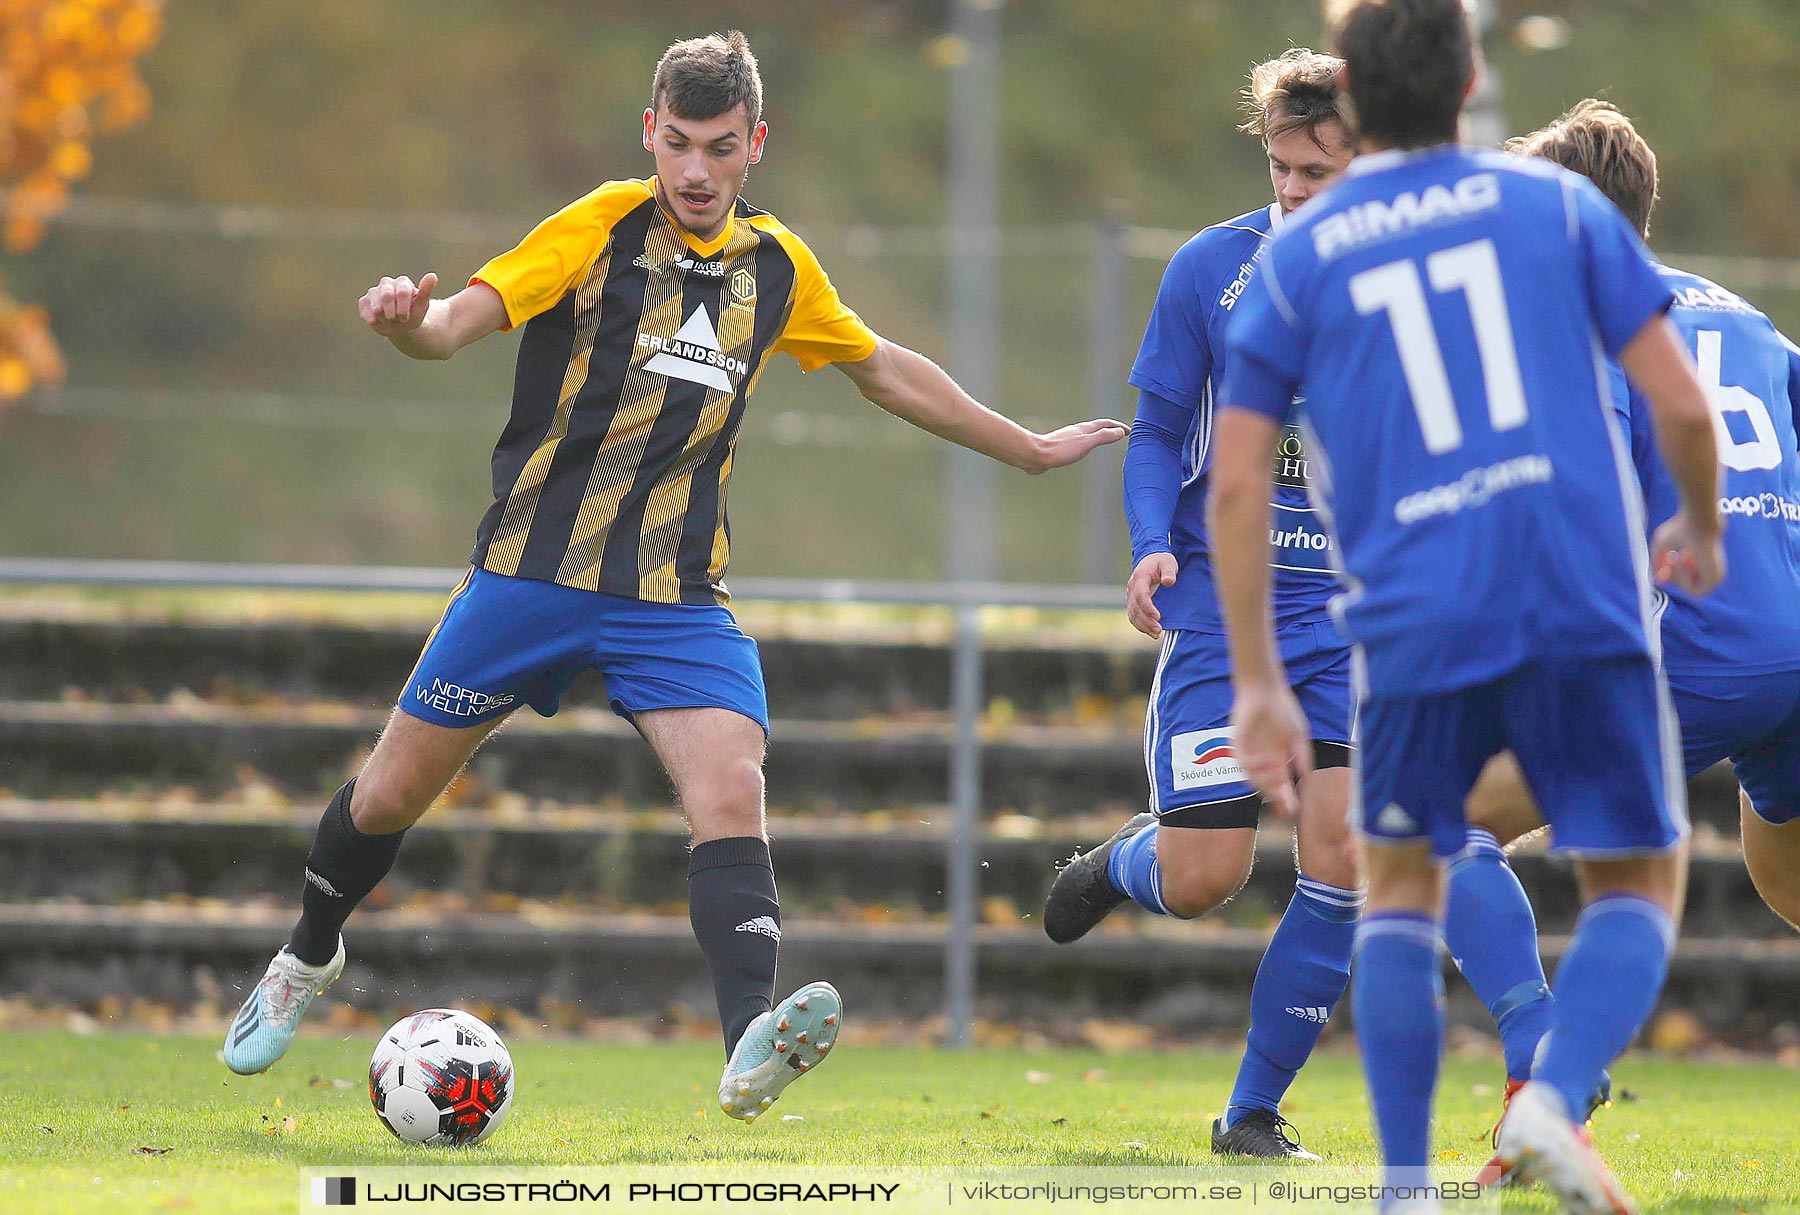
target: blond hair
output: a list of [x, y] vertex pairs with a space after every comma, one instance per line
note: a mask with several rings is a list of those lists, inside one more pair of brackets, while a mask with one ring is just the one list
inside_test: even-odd
[[1636, 129], [1631, 119], [1610, 102], [1588, 97], [1539, 130], [1507, 141], [1505, 148], [1510, 153], [1544, 158], [1591, 179], [1645, 237], [1649, 234], [1651, 215], [1659, 194], [1656, 155]]

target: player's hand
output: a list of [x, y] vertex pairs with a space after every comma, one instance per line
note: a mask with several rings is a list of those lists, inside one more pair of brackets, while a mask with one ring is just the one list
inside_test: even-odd
[[1309, 727], [1297, 701], [1285, 683], [1238, 685], [1231, 715], [1233, 746], [1238, 760], [1268, 806], [1283, 818], [1296, 819], [1299, 811], [1298, 780], [1312, 770], [1312, 759]]
[[416, 285], [409, 277], [383, 278], [359, 300], [359, 313], [364, 323], [381, 336], [388, 337], [416, 330], [425, 320], [438, 279], [434, 272], [427, 272]]
[[1174, 585], [1177, 579], [1178, 564], [1172, 554], [1165, 552], [1148, 554], [1139, 562], [1128, 579], [1126, 590], [1126, 608], [1128, 620], [1135, 629], [1154, 640], [1161, 636], [1160, 614], [1152, 599], [1157, 588]]
[[1079, 461], [1097, 447], [1120, 441], [1129, 435], [1129, 425], [1113, 419], [1097, 419], [1063, 427], [1047, 434], [1038, 436], [1036, 463], [1025, 470], [1034, 474], [1069, 465]]
[[1656, 579], [1696, 595], [1706, 594], [1718, 585], [1725, 573], [1725, 559], [1720, 534], [1716, 529], [1709, 533], [1684, 513], [1679, 513], [1657, 528], [1651, 542], [1651, 555]]

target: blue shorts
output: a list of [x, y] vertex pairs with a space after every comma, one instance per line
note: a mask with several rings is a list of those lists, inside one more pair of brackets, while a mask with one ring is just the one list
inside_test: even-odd
[[1488, 684], [1436, 695], [1367, 699], [1361, 707], [1360, 821], [1371, 843], [1429, 842], [1435, 855], [1449, 859], [1465, 846], [1464, 802], [1488, 759], [1503, 750], [1512, 750], [1554, 836], [1553, 851], [1600, 858], [1660, 853], [1673, 847], [1688, 834], [1687, 810], [1676, 723], [1660, 671], [1647, 655], [1528, 664]]
[[664, 604], [562, 586], [551, 582], [504, 576], [476, 569], [456, 588], [399, 700], [399, 707], [414, 718], [440, 725], [461, 728], [504, 716], [523, 703], [545, 717], [556, 713], [565, 690], [584, 670], [597, 669], [605, 679], [611, 709], [629, 721], [635, 713], [672, 708], [715, 707], [734, 711], [769, 729], [767, 701], [758, 649], [723, 606]]
[[1765, 674], [1707, 673], [1670, 675], [1669, 684], [1681, 730], [1686, 771], [1690, 778], [1721, 760], [1730, 759], [1757, 815], [1771, 824], [1782, 825], [1800, 818], [1800, 670]]
[[[1171, 826], [1220, 827], [1256, 826], [1260, 802], [1231, 749], [1230, 714], [1233, 700], [1227, 639], [1221, 635], [1171, 629], [1166, 631], [1151, 693], [1145, 731], [1145, 762], [1151, 790], [1150, 809]], [[1276, 635], [1291, 685], [1307, 717], [1321, 766], [1347, 766], [1352, 735], [1351, 650], [1331, 623], [1290, 626]]]

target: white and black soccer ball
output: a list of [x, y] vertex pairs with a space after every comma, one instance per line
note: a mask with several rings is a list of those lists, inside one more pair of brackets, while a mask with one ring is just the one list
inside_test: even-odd
[[453, 1009], [427, 1009], [402, 1019], [382, 1035], [370, 1064], [370, 1099], [381, 1122], [398, 1138], [409, 1143], [466, 1147], [484, 1141], [504, 1121], [512, 1102], [516, 1078], [509, 1052], [497, 1033], [473, 1015]]

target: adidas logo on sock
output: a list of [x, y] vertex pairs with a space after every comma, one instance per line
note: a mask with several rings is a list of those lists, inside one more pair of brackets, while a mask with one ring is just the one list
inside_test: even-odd
[[1330, 1010], [1326, 1007], [1315, 1007], [1289, 1007], [1285, 1009], [1286, 1012], [1303, 1020], [1324, 1025], [1328, 1021]]
[[334, 898], [342, 898], [341, 893], [327, 880], [310, 869], [306, 867], [304, 874], [306, 880], [327, 895]]
[[781, 930], [776, 921], [770, 916], [760, 916], [738, 925], [735, 930], [739, 932], [753, 932], [767, 936], [779, 943], [781, 936]]

